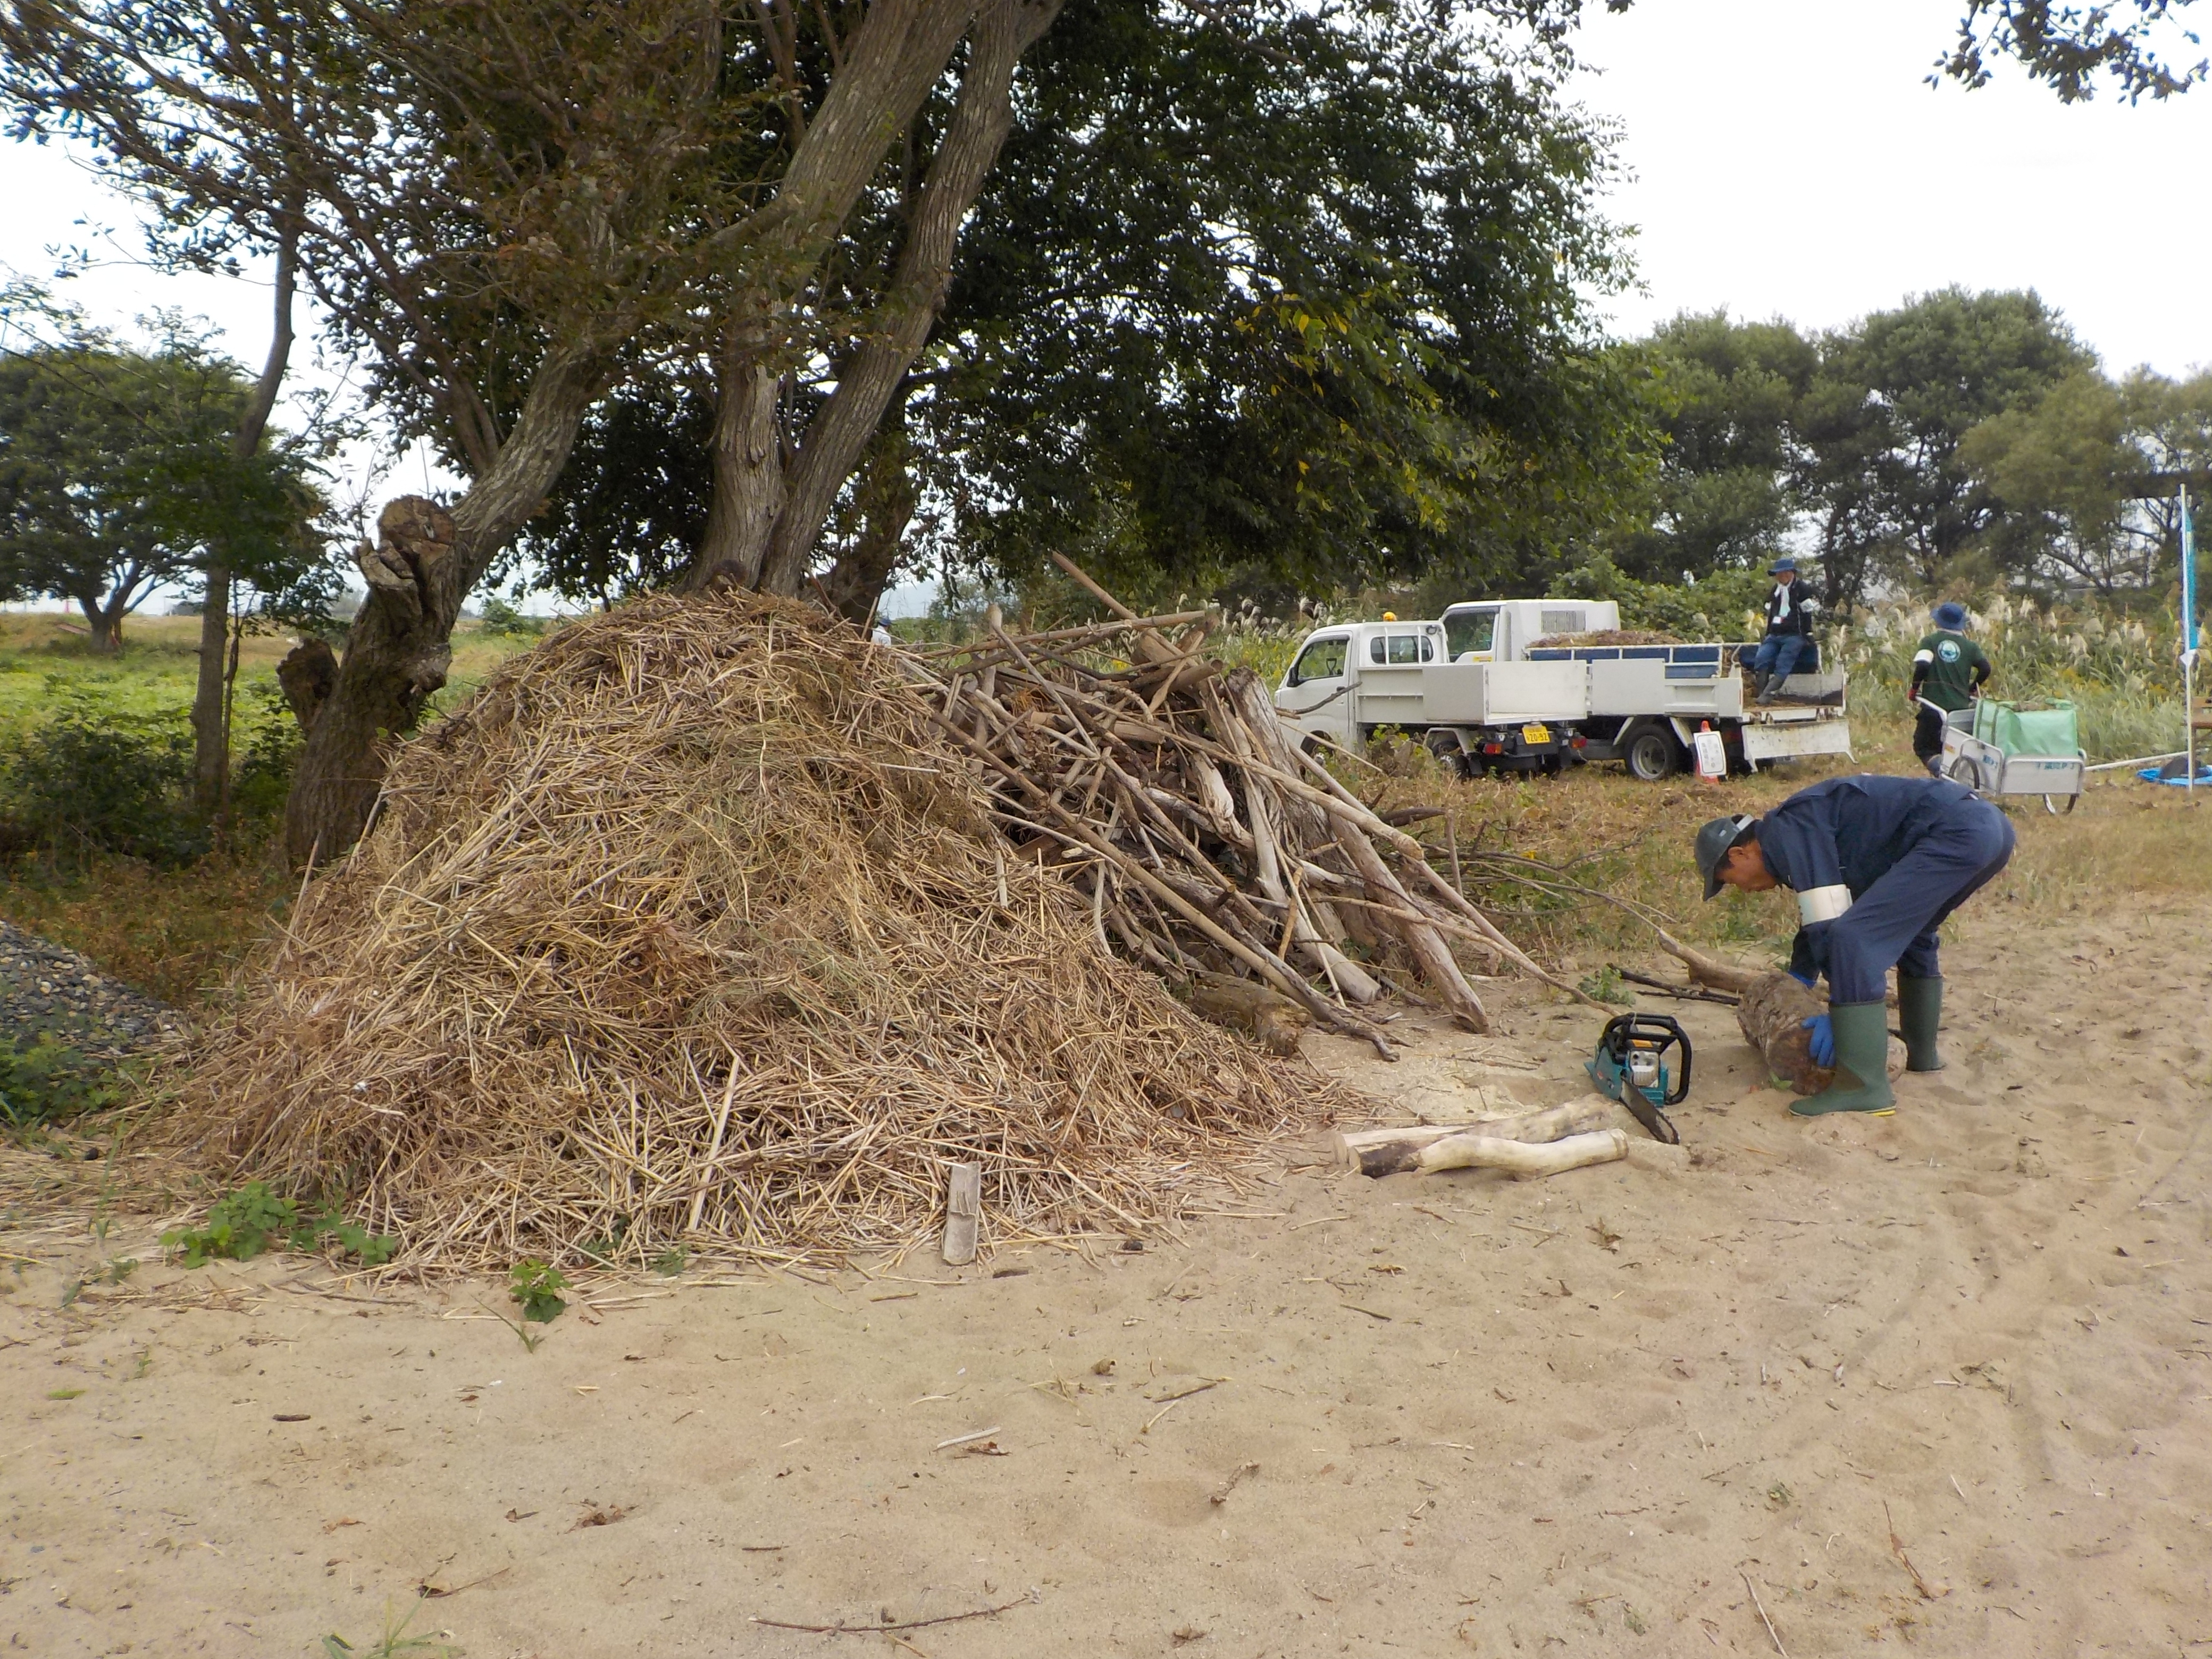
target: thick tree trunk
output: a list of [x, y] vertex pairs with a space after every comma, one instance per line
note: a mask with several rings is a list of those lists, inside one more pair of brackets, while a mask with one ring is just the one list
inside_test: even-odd
[[[975, 0], [878, 0], [848, 49], [848, 60], [799, 147], [740, 276], [721, 373], [715, 447], [715, 492], [707, 536], [684, 586], [696, 590], [729, 580], [781, 593], [796, 593], [827, 511], [858, 460], [913, 355], [912, 350], [863, 366], [866, 347], [841, 372], [841, 388], [808, 435], [810, 448], [843, 394], [843, 380], [864, 367], [866, 385], [846, 400], [828, 452], [786, 484], [781, 446], [761, 442], [761, 377], [780, 375], [783, 348], [772, 321], [826, 254], [857, 196], [900, 132], [906, 131], [976, 14]], [[969, 70], [988, 50], [996, 64], [1006, 21], [979, 32]], [[793, 485], [805, 492], [789, 537], [779, 542], [776, 527], [791, 508]], [[977, 136], [961, 127], [969, 77], [963, 75], [963, 101], [953, 117], [964, 158]], [[923, 338], [941, 294], [942, 277], [924, 290]], [[990, 13], [1034, 14], [1037, 7], [996, 0]], [[903, 318], [911, 299], [895, 285], [892, 305]], [[974, 193], [972, 188], [950, 221], [954, 232]], [[994, 157], [1004, 131], [988, 148]]]
[[959, 228], [975, 202], [1012, 128], [1012, 84], [1020, 58], [1051, 27], [1061, 0], [994, 0], [977, 17], [955, 111], [933, 156], [872, 332], [841, 367], [836, 391], [808, 429], [792, 474], [788, 497], [773, 528], [758, 581], [765, 592], [797, 592], [829, 513], [929, 335], [945, 298]]
[[919, 502], [919, 488], [909, 469], [910, 446], [897, 412], [877, 434], [856, 487], [854, 503], [861, 520], [859, 533], [823, 579], [823, 590], [832, 609], [857, 626], [866, 624], [877, 611], [905, 547], [905, 536]]
[[[234, 573], [218, 560], [206, 566], [198, 675], [191, 718], [194, 738], [194, 792], [196, 806], [204, 817], [214, 817], [225, 805], [229, 765], [229, 720], [226, 665], [230, 653], [228, 630]], [[274, 276], [274, 318], [270, 343], [262, 373], [233, 437], [234, 454], [244, 459], [258, 451], [287, 370], [294, 336], [293, 319], [298, 231], [289, 227], [279, 238]]]
[[107, 654], [119, 652], [122, 644], [121, 626], [124, 615], [122, 588], [118, 586], [112, 600], [80, 596], [77, 601], [88, 623], [90, 649], [96, 653]]
[[350, 847], [364, 828], [385, 773], [385, 739], [411, 729], [428, 697], [443, 686], [450, 660], [449, 636], [463, 601], [506, 544], [539, 507], [564, 465], [602, 375], [599, 358], [581, 347], [555, 348], [541, 361], [518, 419], [491, 465], [448, 514], [422, 498], [403, 497], [387, 506], [380, 520], [380, 544], [356, 555], [369, 592], [350, 631], [335, 684], [308, 731], [286, 809], [286, 847], [295, 864], [328, 860]]
[[720, 377], [716, 422], [712, 443], [713, 487], [708, 520], [690, 580], [693, 586], [724, 581], [750, 588], [759, 582], [762, 560], [785, 495], [784, 459], [781, 429], [783, 380], [770, 361], [767, 343], [757, 330], [750, 329], [729, 346]]

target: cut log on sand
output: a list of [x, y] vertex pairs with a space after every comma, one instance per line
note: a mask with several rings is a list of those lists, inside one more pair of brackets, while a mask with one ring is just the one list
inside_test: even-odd
[[[1787, 973], [1771, 972], [1753, 978], [1741, 988], [1737, 1011], [1740, 1026], [1748, 1044], [1764, 1058], [1771, 1076], [1787, 1081], [1796, 1094], [1808, 1097], [1826, 1088], [1834, 1076], [1832, 1068], [1818, 1066], [1810, 1056], [1810, 1033], [1802, 1026], [1805, 1019], [1827, 1012], [1827, 1002]], [[1903, 1073], [1905, 1054], [1903, 1043], [1893, 1037], [1889, 1042], [1888, 1074], [1893, 1079]]]
[[1331, 1147], [1340, 1167], [1376, 1177], [1421, 1169], [1423, 1152], [1436, 1143], [1454, 1137], [1480, 1136], [1527, 1144], [1547, 1143], [1609, 1125], [1614, 1109], [1613, 1102], [1593, 1094], [1574, 1103], [1541, 1110], [1479, 1119], [1466, 1123], [1337, 1131], [1331, 1137]]
[[1487, 1135], [1460, 1134], [1437, 1141], [1421, 1152], [1418, 1167], [1425, 1172], [1468, 1167], [1502, 1169], [1520, 1178], [1547, 1176], [1595, 1164], [1619, 1160], [1628, 1156], [1629, 1138], [1623, 1130], [1610, 1128], [1571, 1136], [1545, 1145], [1532, 1145]]

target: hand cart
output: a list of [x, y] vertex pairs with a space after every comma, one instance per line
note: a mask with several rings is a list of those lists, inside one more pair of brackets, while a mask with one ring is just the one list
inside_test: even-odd
[[2072, 702], [2055, 701], [2028, 706], [1984, 697], [1947, 715], [1943, 747], [1943, 775], [1984, 796], [2041, 795], [2047, 812], [2072, 811], [2085, 784], [2086, 753], [2079, 747], [2077, 714]]

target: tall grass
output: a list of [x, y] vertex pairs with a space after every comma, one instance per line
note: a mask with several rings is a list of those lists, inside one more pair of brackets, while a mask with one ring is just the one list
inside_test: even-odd
[[[1991, 658], [1995, 671], [1988, 694], [2010, 701], [2068, 700], [2076, 707], [2081, 742], [2093, 763], [2175, 750], [2182, 743], [2184, 714], [2177, 630], [2171, 618], [2152, 624], [2087, 605], [2039, 607], [2031, 600], [1998, 596], [1970, 609], [1969, 633]], [[1913, 649], [1934, 627], [1927, 605], [1880, 606], [1850, 631], [1843, 646], [1854, 711], [1904, 720]]]

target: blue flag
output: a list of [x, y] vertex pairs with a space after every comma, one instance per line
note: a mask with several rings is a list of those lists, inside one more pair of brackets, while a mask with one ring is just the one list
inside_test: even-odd
[[2186, 488], [2183, 489], [2180, 498], [2181, 641], [2184, 651], [2196, 650], [2199, 643], [2193, 522]]

